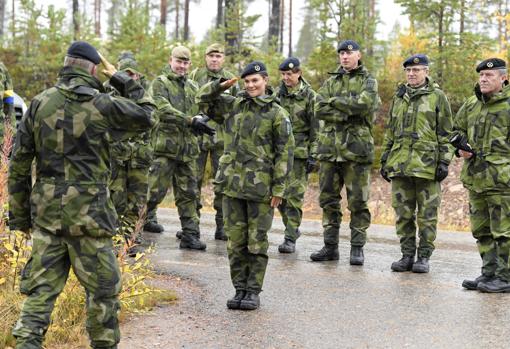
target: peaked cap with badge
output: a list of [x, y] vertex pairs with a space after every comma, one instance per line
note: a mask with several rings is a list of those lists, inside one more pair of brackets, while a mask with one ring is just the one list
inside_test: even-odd
[[337, 51], [338, 53], [341, 51], [358, 51], [360, 50], [360, 46], [356, 41], [352, 40], [345, 40], [338, 45]]
[[249, 75], [256, 74], [260, 74], [264, 76], [268, 75], [266, 67], [263, 62], [257, 61], [253, 61], [246, 66], [241, 75], [241, 79]]
[[489, 70], [506, 69], [506, 62], [503, 60], [499, 58], [490, 58], [481, 62], [476, 68], [476, 72], [478, 73], [483, 70]]
[[403, 63], [403, 67], [405, 68], [409, 66], [413, 66], [418, 65], [428, 66], [429, 64], [429, 60], [427, 56], [423, 54], [416, 54], [406, 59]]
[[295, 68], [299, 68], [300, 66], [300, 62], [298, 58], [294, 57], [290, 57], [286, 59], [279, 65], [279, 70], [282, 71], [287, 71], [291, 70]]

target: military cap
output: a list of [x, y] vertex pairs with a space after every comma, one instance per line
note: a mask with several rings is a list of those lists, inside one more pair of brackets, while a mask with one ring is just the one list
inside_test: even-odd
[[287, 71], [292, 69], [297, 68], [300, 66], [300, 62], [298, 58], [292, 57], [290, 57], [286, 59], [279, 65], [279, 70], [282, 71]]
[[129, 58], [125, 58], [118, 61], [118, 69], [122, 71], [131, 71], [132, 73], [139, 74], [137, 61], [134, 59]]
[[224, 53], [224, 46], [218, 43], [214, 43], [212, 44], [206, 48], [205, 54], [207, 55], [211, 53]]
[[417, 54], [408, 58], [403, 62], [403, 66], [404, 68], [408, 66], [419, 65], [429, 66], [429, 60], [427, 56], [423, 54]]
[[67, 51], [67, 56], [75, 58], [79, 58], [87, 60], [97, 65], [101, 62], [100, 57], [97, 51], [93, 46], [86, 42], [82, 41], [74, 41], [70, 46]]
[[497, 58], [490, 58], [481, 62], [476, 68], [476, 72], [478, 73], [483, 70], [485, 70], [506, 69], [506, 63], [504, 60]]
[[191, 58], [191, 53], [189, 49], [187, 47], [183, 46], [176, 46], [172, 51], [171, 55], [173, 58], [177, 58], [185, 61], [189, 61]]
[[337, 52], [344, 51], [359, 51], [360, 49], [360, 47], [358, 43], [353, 40], [346, 40], [338, 44]]
[[260, 74], [266, 76], [268, 75], [267, 72], [265, 65], [261, 62], [257, 61], [252, 61], [254, 62], [249, 63], [244, 69], [241, 75], [241, 79], [249, 75], [256, 74]]
[[135, 60], [135, 57], [132, 51], [126, 50], [128, 51], [123, 51], [119, 54], [118, 59], [118, 61], [120, 61], [124, 59], [130, 59]]

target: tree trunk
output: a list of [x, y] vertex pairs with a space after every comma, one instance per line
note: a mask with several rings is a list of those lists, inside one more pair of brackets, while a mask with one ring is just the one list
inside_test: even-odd
[[160, 3], [160, 24], [166, 31], [167, 17], [168, 9], [168, 5], [167, 0], [161, 0]]
[[217, 29], [221, 27], [223, 24], [223, 0], [217, 0], [217, 10], [216, 27]]
[[438, 45], [439, 59], [439, 63], [437, 72], [438, 80], [441, 84], [442, 81], [443, 73], [443, 63], [444, 59], [443, 55], [444, 33], [444, 25], [445, 17], [444, 19], [445, 10], [445, 6], [442, 0], [440, 4], [440, 9], [438, 21]]
[[79, 18], [80, 14], [79, 13], [79, 1], [77, 0], [73, 0], [72, 5], [72, 9], [73, 29], [73, 39], [76, 40], [79, 38], [80, 27]]
[[5, 15], [6, 0], [0, 0], [0, 37], [3, 37], [4, 33]]
[[179, 39], [179, 4], [180, 0], [175, 0], [175, 31], [174, 35], [176, 41], [177, 40]]
[[288, 52], [288, 56], [291, 57], [293, 53], [292, 46], [292, 22], [293, 24], [292, 17], [293, 13], [292, 9], [293, 1], [291, 0], [289, 0], [289, 41]]
[[11, 32], [14, 39], [15, 37], [15, 4], [15, 0], [12, 0], [12, 4], [11, 19]]
[[234, 63], [234, 55], [239, 52], [240, 35], [239, 20], [239, 0], [225, 0], [224, 10], [225, 9], [224, 15], [225, 31], [225, 40], [227, 44], [226, 53], [228, 55], [231, 57], [231, 62]]
[[183, 40], [187, 42], [189, 39], [189, 4], [190, 0], [185, 0], [184, 5], [184, 23]]
[[95, 35], [99, 37], [101, 36], [101, 0], [95, 0], [94, 3], [94, 17], [95, 31]]
[[280, 39], [279, 52], [282, 53], [283, 53], [283, 47], [284, 23], [285, 12], [284, 8], [285, 0], [281, 0], [280, 3], [281, 3], [280, 18]]
[[278, 42], [280, 34], [279, 31], [280, 26], [281, 18], [280, 19], [281, 13], [280, 14], [281, 7], [280, 0], [271, 0], [271, 14], [269, 22], [268, 35], [268, 40], [269, 46], [272, 45], [277, 49], [279, 48]]

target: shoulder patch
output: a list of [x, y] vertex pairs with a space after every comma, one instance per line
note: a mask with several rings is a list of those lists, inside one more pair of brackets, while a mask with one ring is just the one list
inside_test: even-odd
[[367, 90], [372, 91], [376, 90], [375, 89], [376, 84], [376, 80], [373, 78], [368, 78], [366, 84], [366, 86]]

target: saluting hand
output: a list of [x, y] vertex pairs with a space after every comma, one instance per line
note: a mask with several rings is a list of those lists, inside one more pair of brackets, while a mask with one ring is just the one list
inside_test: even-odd
[[235, 85], [239, 79], [238, 77], [234, 77], [234, 78], [228, 80], [221, 83], [220, 82], [220, 87], [222, 90], [226, 90]]
[[110, 78], [117, 72], [117, 70], [114, 65], [108, 62], [105, 57], [101, 55], [102, 54], [98, 52], [100, 57], [101, 62], [103, 65], [105, 69], [102, 70], [103, 74]]
[[277, 208], [282, 202], [282, 197], [274, 196], [271, 199], [270, 207], [271, 206], [273, 208]]

